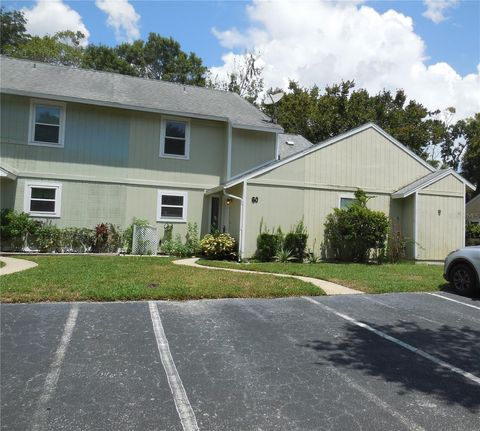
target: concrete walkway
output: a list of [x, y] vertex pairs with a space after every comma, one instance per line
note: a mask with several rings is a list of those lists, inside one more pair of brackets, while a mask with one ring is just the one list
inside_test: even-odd
[[173, 261], [174, 264], [187, 266], [206, 269], [227, 271], [243, 273], [270, 275], [280, 277], [286, 277], [295, 278], [314, 285], [320, 288], [328, 295], [360, 294], [364, 292], [359, 291], [340, 285], [327, 281], [315, 278], [302, 276], [274, 273], [236, 269], [214, 267], [199, 265], [197, 262], [200, 258], [190, 258], [186, 259], [182, 259]]
[[4, 262], [5, 266], [0, 269], [0, 276], [9, 274], [29, 269], [37, 266], [37, 263], [36, 263], [22, 259], [11, 258], [11, 257], [0, 256], [0, 261]]

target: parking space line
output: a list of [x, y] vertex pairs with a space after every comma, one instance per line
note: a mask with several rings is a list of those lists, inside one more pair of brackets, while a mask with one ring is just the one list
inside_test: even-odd
[[176, 408], [184, 431], [198, 431], [198, 427], [195, 415], [189, 401], [181, 379], [175, 365], [163, 327], [156, 303], [149, 300], [149, 308], [159, 353], [167, 378], [170, 389], [172, 393]]
[[68, 346], [72, 336], [73, 331], [75, 327], [79, 309], [78, 304], [73, 304], [70, 309], [69, 313], [59, 345], [56, 351], [53, 362], [51, 363], [49, 371], [45, 380], [43, 391], [39, 399], [36, 410], [33, 417], [32, 426], [32, 430], [35, 431], [46, 429], [47, 410], [49, 402], [55, 391], [60, 374], [61, 368], [66, 352]]
[[431, 355], [424, 351], [402, 341], [370, 326], [364, 323], [360, 322], [349, 316], [339, 312], [309, 297], [301, 297], [304, 299], [316, 305], [321, 307], [343, 319], [348, 321], [353, 324], [367, 330], [412, 352], [438, 365], [462, 376], [480, 385], [480, 378]]
[[438, 297], [439, 298], [461, 304], [468, 307], [474, 308], [480, 310], [480, 307], [465, 303], [461, 301], [456, 300], [445, 296], [433, 293], [427, 293], [427, 294]]

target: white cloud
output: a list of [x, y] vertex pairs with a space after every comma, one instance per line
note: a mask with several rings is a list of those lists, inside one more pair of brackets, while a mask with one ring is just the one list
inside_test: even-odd
[[423, 15], [425, 17], [437, 24], [445, 20], [446, 18], [444, 12], [448, 9], [453, 7], [457, 5], [458, 0], [423, 0], [423, 2], [427, 8]]
[[140, 15], [135, 10], [133, 6], [126, 0], [96, 0], [95, 3], [97, 7], [107, 14], [107, 25], [114, 29], [116, 40], [119, 42], [131, 42], [140, 37], [139, 25]]
[[66, 4], [61, 0], [37, 0], [36, 4], [31, 8], [25, 7], [21, 9], [27, 20], [26, 28], [28, 33], [39, 36], [43, 36], [47, 34], [53, 35], [54, 33], [65, 30], [80, 31], [84, 34], [86, 38], [83, 43], [86, 45], [90, 34], [83, 22], [79, 13]]
[[[424, 104], [430, 109], [443, 109], [454, 105], [457, 110], [456, 119], [462, 118], [480, 111], [480, 65], [475, 73], [462, 77], [449, 65], [444, 62], [426, 66], [425, 42], [414, 32], [412, 19], [391, 9], [381, 15], [371, 7], [349, 3], [281, 1], [269, 2], [254, 0], [253, 4], [247, 6], [247, 13], [252, 26], [243, 33], [233, 29], [226, 32], [216, 31], [216, 35], [222, 45], [243, 50], [253, 50], [261, 55], [261, 60], [256, 64], [264, 66], [264, 79], [266, 87], [277, 87], [286, 88], [290, 79], [296, 80], [306, 87], [317, 83], [320, 87], [348, 79], [354, 79], [358, 87], [362, 87], [373, 93], [386, 89], [394, 91], [399, 88], [403, 88], [408, 96]], [[233, 52], [227, 52], [222, 58], [224, 65], [210, 69], [213, 75], [224, 76], [239, 56]]]

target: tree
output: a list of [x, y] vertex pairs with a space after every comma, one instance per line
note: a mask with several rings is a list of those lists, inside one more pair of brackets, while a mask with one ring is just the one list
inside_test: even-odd
[[84, 51], [81, 63], [83, 68], [91, 69], [101, 71], [118, 73], [133, 76], [139, 76], [138, 70], [117, 54], [116, 49], [105, 45], [88, 45]]
[[8, 51], [13, 51], [30, 39], [30, 35], [26, 33], [26, 20], [23, 12], [14, 10], [12, 11], [7, 11], [2, 7], [0, 10], [0, 53], [4, 54]]
[[68, 31], [56, 32], [53, 36], [47, 35], [42, 37], [36, 36], [31, 37], [28, 41], [19, 46], [13, 50], [7, 50], [7, 54], [19, 58], [24, 58], [48, 63], [52, 64], [78, 67], [82, 64], [83, 50], [81, 43], [85, 38], [84, 34], [79, 31], [75, 32], [67, 30]]
[[[394, 94], [385, 90], [372, 96], [364, 89], [355, 89], [355, 81], [343, 81], [339, 84], [328, 86], [322, 92], [317, 85], [310, 88], [303, 88], [297, 82], [291, 81], [289, 85], [290, 92], [278, 102], [276, 109], [279, 123], [283, 126], [287, 133], [297, 133], [316, 143], [332, 137], [370, 121], [374, 122], [411, 149], [417, 154], [426, 159], [429, 155], [427, 150], [429, 146], [439, 144], [446, 135], [446, 125], [436, 118], [438, 111], [430, 111], [421, 104], [413, 100], [407, 101], [407, 97], [403, 90], [397, 90]], [[270, 105], [262, 105], [263, 110], [272, 117], [274, 108]]]
[[166, 38], [154, 33], [150, 33], [147, 40], [148, 41], [138, 40], [132, 43], [124, 43], [116, 47], [115, 50], [119, 57], [129, 64], [135, 69], [138, 76], [154, 79], [186, 84], [201, 86], [205, 86], [205, 78], [207, 70], [202, 61], [196, 54], [192, 53], [188, 54], [181, 50], [180, 44], [172, 38]]
[[256, 66], [259, 56], [252, 52], [244, 54], [240, 62], [236, 57], [226, 80], [219, 79], [218, 76], [214, 77], [210, 76], [207, 82], [207, 86], [232, 92], [237, 93], [251, 103], [256, 105], [259, 95], [262, 91], [264, 86], [262, 74], [263, 68]]
[[461, 172], [463, 176], [475, 185], [476, 185], [477, 189], [474, 194], [475, 195], [480, 194], [480, 113], [476, 113], [475, 116], [462, 121], [461, 127], [463, 128], [463, 136], [466, 143], [466, 147], [461, 168]]

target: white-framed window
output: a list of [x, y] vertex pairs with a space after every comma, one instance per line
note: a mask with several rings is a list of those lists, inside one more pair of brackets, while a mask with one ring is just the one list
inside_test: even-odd
[[190, 122], [188, 119], [184, 119], [173, 117], [166, 117], [162, 119], [161, 128], [160, 157], [183, 159], [189, 159], [190, 135]]
[[338, 208], [342, 209], [346, 209], [356, 200], [355, 197], [354, 193], [345, 193], [339, 195], [338, 206]]
[[187, 206], [188, 196], [187, 192], [168, 190], [158, 190], [157, 205], [157, 221], [162, 222], [186, 222], [187, 218]]
[[55, 147], [64, 147], [65, 117], [65, 103], [59, 102], [31, 99], [30, 112], [29, 144], [34, 145], [39, 145]]
[[61, 196], [62, 188], [61, 184], [45, 182], [27, 182], [25, 185], [25, 192], [24, 211], [32, 216], [39, 217], [60, 217], [61, 211]]

